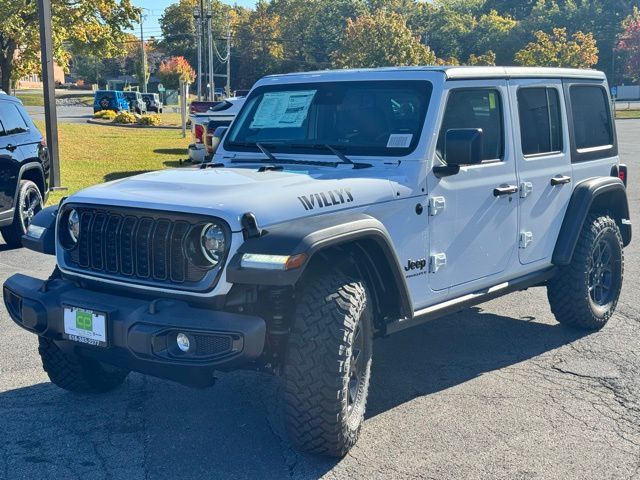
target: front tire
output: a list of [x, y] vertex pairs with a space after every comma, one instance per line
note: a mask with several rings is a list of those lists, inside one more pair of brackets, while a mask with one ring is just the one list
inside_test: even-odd
[[22, 237], [27, 231], [29, 225], [34, 217], [43, 207], [43, 202], [42, 195], [36, 184], [28, 180], [21, 180], [20, 182], [16, 200], [16, 207], [12, 224], [8, 226], [0, 228], [3, 237], [8, 246], [14, 248], [22, 247]]
[[586, 220], [577, 243], [571, 263], [562, 267], [556, 276], [548, 282], [547, 293], [552, 312], [560, 323], [582, 329], [597, 330], [603, 327], [615, 311], [622, 285], [624, 265], [623, 244], [619, 228], [614, 220], [606, 215], [592, 214]]
[[123, 383], [129, 372], [125, 370], [103, 364], [95, 359], [85, 358], [63, 351], [51, 340], [39, 336], [39, 346], [38, 351], [40, 355], [44, 369], [47, 373], [52, 383], [66, 390], [77, 393], [104, 393], [114, 389]]
[[372, 356], [373, 312], [365, 284], [342, 275], [313, 277], [302, 290], [295, 309], [294, 322], [290, 336], [284, 371], [284, 399], [285, 421], [289, 435], [295, 445], [309, 452], [339, 457], [344, 456], [357, 441], [363, 421], [368, 393]]

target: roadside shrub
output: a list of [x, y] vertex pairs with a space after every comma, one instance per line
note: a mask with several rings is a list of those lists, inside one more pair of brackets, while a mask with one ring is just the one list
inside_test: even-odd
[[153, 126], [157, 126], [161, 124], [161, 118], [159, 115], [155, 114], [146, 114], [148, 115], [144, 115], [140, 118], [138, 123], [141, 125]]
[[102, 110], [95, 113], [94, 112], [93, 118], [97, 119], [112, 120], [116, 118], [117, 114], [117, 113], [112, 110]]
[[127, 124], [133, 124], [137, 123], [137, 119], [134, 113], [123, 111], [119, 113], [118, 113], [113, 120], [114, 123]]

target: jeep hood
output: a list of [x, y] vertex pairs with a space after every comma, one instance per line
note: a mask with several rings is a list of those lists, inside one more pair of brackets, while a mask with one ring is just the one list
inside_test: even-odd
[[396, 193], [391, 181], [385, 178], [370, 178], [373, 169], [354, 170], [349, 167], [330, 168], [309, 166], [296, 166], [282, 171], [270, 171], [260, 172], [254, 168], [171, 169], [148, 173], [110, 182], [85, 189], [70, 197], [66, 202], [73, 202], [201, 214], [223, 218], [235, 232], [241, 230], [240, 219], [245, 212], [253, 212], [262, 227], [296, 218], [332, 212], [392, 200]]

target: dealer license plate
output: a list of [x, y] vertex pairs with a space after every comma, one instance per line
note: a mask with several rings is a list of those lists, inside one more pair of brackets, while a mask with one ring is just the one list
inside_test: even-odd
[[70, 306], [64, 308], [64, 337], [70, 340], [91, 345], [105, 347], [107, 346], [106, 322], [106, 314], [100, 313], [85, 309]]

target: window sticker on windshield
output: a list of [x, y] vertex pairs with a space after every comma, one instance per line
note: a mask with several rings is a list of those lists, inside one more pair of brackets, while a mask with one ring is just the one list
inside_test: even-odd
[[489, 93], [489, 103], [490, 109], [495, 109], [496, 107], [496, 98], [494, 93]]
[[307, 116], [308, 111], [317, 90], [304, 90], [302, 91], [296, 91], [274, 92], [265, 93], [260, 104], [255, 112], [253, 120], [250, 126], [251, 129], [264, 128], [300, 128]]
[[408, 148], [411, 144], [413, 134], [391, 134], [388, 139], [387, 148]]

